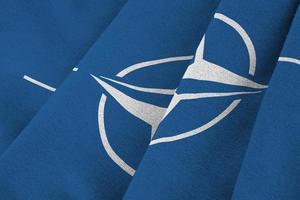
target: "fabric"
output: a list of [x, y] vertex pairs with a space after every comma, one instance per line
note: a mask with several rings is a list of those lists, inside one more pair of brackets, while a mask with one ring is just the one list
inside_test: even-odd
[[202, 37], [218, 3], [214, 0], [206, 1], [195, 0], [191, 1], [174, 0], [170, 1], [158, 1], [154, 4], [144, 0], [127, 2], [113, 21], [78, 65], [78, 71], [72, 73], [17, 138], [0, 159], [0, 189], [1, 197], [7, 199], [121, 199], [150, 140], [151, 132], [154, 132], [188, 64], [193, 57], [193, 53]]
[[[37, 112], [48, 98], [63, 81], [66, 77], [78, 63], [89, 48], [101, 34], [109, 24], [125, 2], [125, 0], [83, 0], [71, 1], [73, 0], [61, 1], [57, 0], [49, 1], [29, 0], [31, 1], [13, 0], [0, 2], [1, 11], [0, 14], [0, 64], [1, 68], [0, 81], [0, 154], [6, 149]], [[46, 89], [40, 86], [32, 82], [38, 82], [46, 85]]]
[[[284, 1], [268, 1], [221, 1], [204, 37], [197, 50], [194, 60], [187, 70], [168, 109], [169, 113], [162, 122], [155, 135], [124, 198], [129, 200], [138, 199], [230, 199], [232, 194], [253, 126], [261, 100], [276, 63], [287, 33], [297, 5], [297, 1]], [[256, 198], [249, 195], [249, 199], [269, 199], [267, 198]], [[236, 199], [247, 199], [243, 197]]]
[[300, 163], [300, 151], [299, 147], [300, 141], [300, 134], [299, 136], [300, 125], [299, 121], [300, 117], [299, 95], [300, 67], [300, 52], [299, 48], [300, 42], [300, 11], [299, 8], [295, 16], [286, 41], [280, 57], [271, 79], [268, 89], [264, 98], [254, 127], [243, 163], [234, 192], [233, 199], [299, 199], [300, 195], [300, 173], [299, 169]]
[[107, 0], [27, 1], [13, 0], [0, 2], [0, 39], [2, 46], [0, 55], [0, 199], [7, 200], [155, 200], [269, 200], [296, 200], [300, 198], [300, 156], [299, 152], [300, 136], [299, 78], [300, 62], [299, 47], [300, 15], [299, 0], [278, 0], [270, 1], [248, 0], [188, 0], [169, 0], [157, 1], [135, 0]]

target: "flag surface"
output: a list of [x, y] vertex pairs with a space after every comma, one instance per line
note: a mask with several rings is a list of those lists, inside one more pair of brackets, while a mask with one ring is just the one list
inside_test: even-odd
[[151, 142], [149, 147], [127, 192], [124, 199], [218, 199], [230, 199], [232, 194], [244, 155], [263, 96], [276, 63], [287, 33], [297, 5], [296, 1], [284, 1], [273, 2], [249, 1], [221, 1], [208, 28], [197, 49], [194, 60], [189, 66], [168, 108], [167, 115], [160, 125]]
[[300, 98], [299, 94], [300, 88], [300, 52], [299, 48], [300, 42], [300, 10], [298, 8], [278, 62], [272, 76], [269, 86], [262, 103], [250, 140], [234, 192], [233, 199], [299, 199], [300, 195], [300, 173], [299, 169], [300, 163], [300, 148], [299, 150], [300, 138], [299, 134], [300, 126], [300, 107], [299, 102]]
[[174, 0], [152, 1], [143, 0], [29, 1], [12, 0], [7, 2], [0, 2], [0, 40], [4, 47], [0, 49], [0, 62], [2, 69], [0, 76], [0, 199], [33, 200], [75, 200], [119, 200], [188, 200], [192, 199], [209, 200], [287, 199], [296, 200], [300, 198], [299, 137], [300, 122], [299, 89], [300, 58], [299, 45], [300, 17], [299, 0], [278, 0], [270, 1], [248, 0], [188, 0]]
[[0, 15], [0, 63], [1, 67], [0, 82], [0, 154], [11, 144], [18, 135], [38, 111], [51, 94], [53, 93], [66, 77], [78, 63], [90, 47], [109, 24], [125, 2], [125, 0], [111, 0], [65, 1], [56, 0], [50, 1], [29, 0], [29, 1], [15, 0], [9, 1], [0, 1], [1, 10]]
[[21, 133], [16, 140], [7, 150], [0, 159], [0, 186], [1, 195], [7, 199], [21, 198], [28, 199], [120, 199], [124, 193], [150, 140], [166, 110], [167, 106], [189, 63], [193, 58], [193, 54], [219, 2], [214, 0], [204, 1], [160, 1], [154, 4], [145, 0], [127, 2], [117, 16], [84, 57], [78, 65], [79, 69], [71, 74], [51, 97], [46, 104]]

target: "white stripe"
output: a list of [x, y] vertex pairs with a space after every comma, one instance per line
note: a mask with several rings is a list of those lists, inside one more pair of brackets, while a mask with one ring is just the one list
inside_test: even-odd
[[262, 92], [263, 91], [252, 91], [246, 92], [248, 91], [244, 91], [240, 92], [227, 92], [221, 93], [223, 92], [215, 93], [187, 93], [177, 94], [178, 97], [182, 100], [200, 99], [203, 98], [220, 97], [233, 96], [247, 94], [254, 94]]
[[278, 61], [287, 62], [288, 62], [300, 65], [300, 60], [298, 59], [293, 58], [289, 57], [279, 57]]
[[115, 80], [102, 76], [99, 76], [102, 78], [113, 82], [126, 87], [134, 90], [148, 93], [162, 94], [169, 95], [174, 95], [175, 91], [175, 89], [165, 89], [155, 88], [151, 88], [141, 87], [129, 84]]
[[179, 61], [192, 60], [194, 56], [190, 55], [192, 56], [184, 56], [172, 57], [155, 60], [154, 60], [143, 62], [136, 64], [130, 66], [126, 68], [120, 72], [115, 76], [119, 77], [123, 77], [129, 73], [130, 73], [138, 69], [140, 69], [149, 66], [154, 65], [171, 62]]
[[50, 86], [46, 84], [36, 80], [26, 75], [24, 75], [23, 78], [24, 79], [32, 83], [48, 90], [54, 92], [56, 91], [56, 88]]
[[150, 145], [158, 144], [159, 143], [172, 142], [178, 140], [179, 140], [193, 136], [198, 134], [208, 129], [216, 124], [223, 119], [232, 112], [235, 108], [241, 101], [241, 99], [237, 99], [239, 100], [234, 100], [225, 110], [216, 117], [207, 123], [197, 128], [190, 131], [179, 134], [174, 136], [164, 137], [152, 140], [150, 143]]

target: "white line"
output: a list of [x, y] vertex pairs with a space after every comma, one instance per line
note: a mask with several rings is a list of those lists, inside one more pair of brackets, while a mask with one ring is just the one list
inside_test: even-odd
[[36, 80], [26, 75], [24, 75], [23, 78], [24, 79], [32, 83], [37, 85], [50, 91], [55, 92], [56, 90], [57, 89], [46, 84]]
[[298, 59], [293, 58], [289, 57], [279, 57], [278, 61], [287, 62], [288, 62], [300, 65], [300, 60]]
[[223, 92], [217, 93], [187, 93], [177, 94], [177, 95], [180, 99], [181, 100], [201, 99], [202, 98], [220, 97], [233, 96], [247, 94], [254, 94], [262, 92], [261, 90], [257, 91], [252, 91], [232, 92], [227, 92], [221, 93]]
[[156, 144], [168, 142], [171, 142], [179, 140], [196, 135], [210, 128], [226, 117], [226, 116], [230, 114], [241, 101], [241, 99], [237, 99], [239, 100], [234, 100], [225, 110], [213, 119], [207, 123], [197, 128], [190, 131], [185, 132], [174, 136], [164, 137], [152, 140], [150, 143], [150, 145], [154, 145]]
[[192, 60], [194, 56], [190, 55], [192, 56], [184, 56], [172, 57], [155, 60], [148, 61], [135, 64], [128, 67], [123, 70], [116, 75], [118, 77], [123, 77], [129, 73], [130, 73], [138, 69], [153, 65], [154, 65], [171, 62], [179, 61]]
[[115, 80], [102, 76], [100, 76], [101, 78], [111, 81], [120, 85], [122, 85], [128, 88], [138, 91], [149, 93], [161, 94], [170, 95], [174, 95], [174, 94], [176, 90], [177, 89], [165, 89], [155, 88], [151, 88], [141, 87], [129, 84]]

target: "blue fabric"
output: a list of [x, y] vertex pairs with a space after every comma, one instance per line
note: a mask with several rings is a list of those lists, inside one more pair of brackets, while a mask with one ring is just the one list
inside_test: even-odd
[[82, 0], [74, 1], [71, 0], [63, 1], [56, 0], [52, 1], [46, 1], [32, 0], [28, 1], [16, 0], [9, 1], [0, 1], [1, 10], [0, 15], [0, 64], [1, 68], [0, 79], [0, 151], [1, 154], [16, 137], [32, 118], [52, 93], [22, 78], [27, 76], [47, 84], [54, 88], [58, 87], [77, 64], [89, 48], [109, 24], [125, 2], [125, 0], [90, 0], [86, 1]]
[[[188, 99], [180, 101], [161, 123], [128, 189], [124, 199], [128, 200], [141, 199], [161, 199], [165, 200], [182, 199], [199, 199], [203, 200], [230, 199], [236, 182], [256, 117], [265, 88], [258, 93], [219, 97]], [[223, 67], [232, 72], [261, 84], [267, 85], [276, 63], [298, 3], [292, 0], [264, 1], [255, 0], [251, 1], [222, 1], [216, 11], [217, 15], [212, 19], [205, 36], [204, 51], [203, 56], [205, 60]], [[182, 80], [177, 91], [178, 95], [211, 92], [229, 92], [257, 91], [252, 88], [222, 84], [216, 81], [205, 81], [202, 76], [203, 81], [187, 78]], [[253, 76], [249, 72], [249, 56], [245, 45], [248, 41], [242, 39], [236, 31], [217, 17], [222, 14], [236, 21], [248, 34], [253, 43], [256, 54], [256, 70]], [[246, 180], [243, 188], [246, 192], [236, 198], [241, 200], [248, 199], [274, 199], [269, 196], [255, 196], [256, 189], [251, 190]], [[189, 134], [198, 127], [196, 134], [182, 139], [175, 138], [181, 134]], [[212, 125], [222, 113], [228, 114], [216, 123]], [[208, 66], [200, 63], [197, 69], [199, 71]], [[232, 104], [237, 105], [231, 111], [227, 111]], [[250, 159], [259, 158], [255, 155], [249, 155]], [[209, 71], [205, 71], [203, 77], [207, 78]], [[252, 166], [244, 171], [251, 173]], [[268, 183], [260, 182], [266, 188]], [[287, 72], [281, 75], [288, 77]], [[264, 119], [262, 127], [266, 126]], [[257, 144], [263, 149], [263, 144]], [[226, 76], [227, 81], [232, 77]], [[292, 198], [277, 198], [281, 199], [294, 199]], [[193, 67], [191, 64], [187, 71]], [[252, 185], [255, 189], [256, 182]], [[188, 75], [185, 77], [190, 77], [194, 74]], [[257, 138], [260, 142], [263, 138]], [[256, 170], [260, 170], [259, 164]], [[233, 103], [239, 101], [238, 105]], [[271, 125], [267, 127], [278, 127]], [[195, 74], [198, 71], [191, 71]], [[254, 148], [257, 154], [258, 149]], [[256, 165], [257, 161], [251, 164]], [[199, 51], [197, 49], [196, 58]], [[273, 117], [268, 119], [273, 121]]]
[[[218, 4], [218, 0], [200, 1], [196, 0], [186, 1], [179, 0], [150, 2], [145, 0], [127, 2], [115, 19], [97, 41], [79, 64], [79, 70], [71, 74], [37, 114], [3, 155], [0, 160], [0, 195], [4, 199], [121, 199], [131, 179], [131, 174], [121, 168], [104, 148], [105, 139], [99, 136], [100, 123], [104, 122], [108, 139], [112, 148], [118, 156], [135, 170], [150, 140], [151, 130], [150, 124], [154, 119], [149, 111], [139, 107], [134, 108], [131, 113], [137, 112], [149, 121], [146, 123], [125, 110], [117, 98], [119, 94], [114, 96], [104, 88], [104, 82], [140, 102], [147, 103], [160, 111], [167, 106], [173, 95], [164, 95], [153, 92], [140, 92], [139, 88], [163, 88], [168, 91], [176, 88], [179, 83]], [[165, 63], [151, 65], [129, 73], [125, 77], [115, 75], [131, 65], [165, 58]], [[132, 89], [101, 77], [102, 76], [136, 86], [138, 89]], [[104, 111], [105, 117], [102, 121], [100, 109], [104, 94], [107, 98]], [[178, 57], [184, 60], [168, 61], [169, 57], [173, 59]], [[142, 115], [145, 111], [150, 115]]]
[[31, 1], [12, 0], [0, 2], [0, 67], [0, 199], [7, 200], [119, 200], [188, 200], [192, 199], [209, 200], [296, 200], [300, 198], [300, 120], [299, 94], [300, 88], [300, 15], [299, 0], [277, 0], [271, 1], [249, 0], [172, 0], [158, 1], [136, 0], [99, 0]]
[[[233, 199], [275, 199], [299, 199], [300, 195], [300, 173], [299, 169], [300, 163], [300, 151], [299, 147], [300, 141], [300, 137], [299, 133], [300, 127], [300, 109], [299, 102], [300, 98], [299, 94], [300, 88], [300, 52], [299, 48], [300, 44], [300, 39], [299, 35], [300, 29], [300, 10], [298, 9], [283, 49], [281, 53], [281, 61], [278, 62], [271, 79], [269, 86], [261, 106], [250, 141], [234, 192]], [[287, 60], [284, 58], [293, 58]]]

